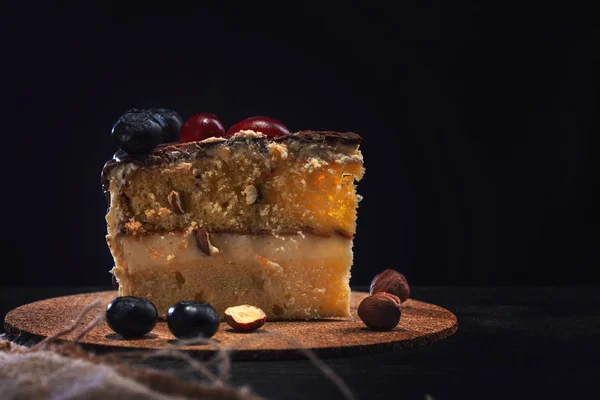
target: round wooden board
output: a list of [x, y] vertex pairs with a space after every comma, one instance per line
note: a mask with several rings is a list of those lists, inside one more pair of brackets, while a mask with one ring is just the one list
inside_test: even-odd
[[[362, 292], [353, 292], [351, 299], [351, 319], [327, 319], [308, 321], [267, 322], [261, 329], [250, 333], [236, 333], [226, 323], [222, 323], [219, 330], [213, 339], [232, 351], [233, 359], [270, 359], [297, 358], [301, 356], [300, 348], [312, 349], [319, 357], [343, 356], [400, 350], [436, 342], [452, 335], [458, 328], [456, 316], [446, 309], [435, 305], [410, 299], [403, 304], [400, 324], [393, 331], [379, 332], [367, 329], [357, 315], [356, 310], [361, 300], [369, 294]], [[117, 296], [116, 290], [52, 298], [24, 305], [11, 311], [6, 315], [4, 323], [7, 333], [12, 337], [28, 340], [37, 340], [54, 334], [72, 323], [86, 305], [99, 297], [102, 305], [91, 310], [76, 331], [60, 338], [72, 341], [94, 316], [103, 311], [108, 303]], [[153, 331], [141, 339], [125, 340], [111, 330], [104, 321], [78, 341], [83, 344], [99, 351], [145, 349], [156, 349], [178, 344], [164, 321], [159, 321]], [[186, 346], [180, 345], [178, 349], [186, 350], [200, 356], [215, 353], [216, 347], [212, 345], [198, 345]]]

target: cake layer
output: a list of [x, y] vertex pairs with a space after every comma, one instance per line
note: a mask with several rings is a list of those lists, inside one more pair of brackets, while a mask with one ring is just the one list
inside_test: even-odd
[[307, 319], [323, 317], [345, 317], [349, 315], [349, 280], [352, 261], [352, 240], [337, 235], [326, 237], [301, 233], [289, 235], [248, 235], [224, 233], [210, 235], [210, 242], [214, 248], [213, 256], [208, 255], [198, 247], [195, 231], [191, 229], [184, 232], [163, 235], [154, 233], [141, 236], [121, 235], [108, 239], [116, 264], [113, 272], [120, 283], [120, 295], [130, 295], [148, 298], [156, 305], [160, 316], [164, 317], [169, 307], [180, 300], [191, 300], [208, 302], [222, 315], [227, 307], [243, 304], [250, 304], [262, 308], [270, 319]]
[[310, 232], [326, 236], [337, 233], [350, 238], [355, 232], [356, 211], [358, 200], [353, 183], [363, 176], [362, 157], [358, 149], [359, 136], [354, 134], [314, 133], [297, 133], [273, 140], [253, 131], [242, 131], [230, 139], [213, 138], [198, 142], [164, 145], [141, 157], [127, 156], [108, 163], [103, 174], [105, 189], [110, 192], [109, 233], [125, 233], [142, 235], [153, 232], [184, 231], [193, 222], [213, 232], [255, 233]]

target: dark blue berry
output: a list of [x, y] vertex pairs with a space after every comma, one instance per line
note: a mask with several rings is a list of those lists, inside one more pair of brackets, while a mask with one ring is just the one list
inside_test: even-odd
[[163, 134], [163, 142], [167, 143], [170, 142], [179, 142], [179, 132], [183, 123], [182, 119], [178, 113], [172, 110], [161, 108], [151, 109], [150, 111], [159, 115], [167, 122], [167, 127]]
[[131, 154], [143, 154], [148, 152], [163, 141], [163, 134], [167, 129], [168, 124], [161, 116], [148, 110], [131, 109], [121, 116], [112, 129], [111, 135], [115, 144], [124, 151]]
[[143, 336], [152, 330], [155, 326], [157, 321], [158, 315], [156, 308], [152, 302], [146, 299], [132, 296], [122, 296], [114, 299], [108, 306], [106, 310], [106, 321], [111, 329], [125, 338], [134, 338]]
[[216, 333], [219, 327], [219, 317], [216, 311], [207, 303], [187, 301], [180, 301], [171, 307], [168, 311], [167, 320], [168, 326], [173, 335], [181, 339], [187, 339], [197, 337], [211, 338]]

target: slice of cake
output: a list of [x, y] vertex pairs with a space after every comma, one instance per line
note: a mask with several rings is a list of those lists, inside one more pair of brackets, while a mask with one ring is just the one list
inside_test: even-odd
[[105, 166], [102, 173], [103, 185], [109, 199], [107, 243], [116, 263], [112, 271], [119, 284], [119, 294], [149, 298], [163, 318], [169, 307], [182, 299], [209, 302], [221, 316], [226, 308], [242, 304], [251, 304], [264, 310], [270, 320], [349, 316], [349, 281], [352, 262], [352, 242], [356, 227], [356, 211], [359, 199], [354, 184], [363, 176], [363, 160], [359, 149], [360, 135], [349, 133], [303, 131], [278, 137], [267, 137], [259, 132], [244, 130], [227, 139], [213, 137], [206, 140], [158, 145], [145, 154], [131, 156], [119, 151]]

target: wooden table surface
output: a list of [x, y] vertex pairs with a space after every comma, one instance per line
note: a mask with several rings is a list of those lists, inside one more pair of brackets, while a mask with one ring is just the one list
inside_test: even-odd
[[[422, 347], [399, 352], [327, 359], [326, 363], [344, 379], [359, 399], [424, 399], [427, 393], [435, 399], [556, 398], [589, 398], [598, 396], [597, 381], [600, 371], [598, 364], [600, 356], [600, 287], [417, 287], [413, 288], [413, 298], [440, 305], [454, 312], [459, 322], [459, 331], [448, 339]], [[233, 384], [247, 384], [258, 393], [268, 398], [286, 398], [335, 399], [341, 397], [334, 386], [307, 360], [281, 361], [234, 361], [232, 369]], [[50, 297], [108, 289], [104, 287], [0, 287], [0, 314], [2, 318], [11, 309], [23, 304]], [[178, 363], [162, 360], [153, 362], [152, 366], [158, 368], [176, 368]]]

